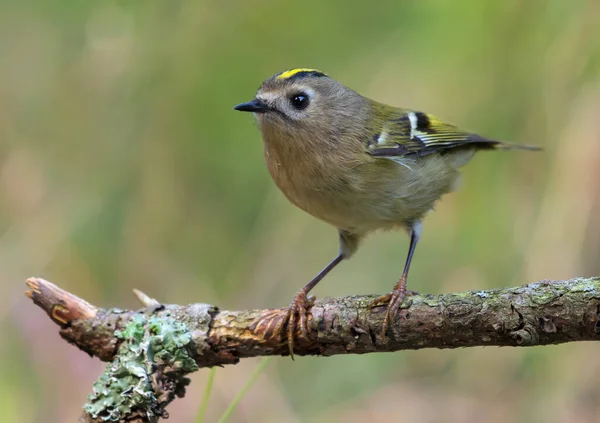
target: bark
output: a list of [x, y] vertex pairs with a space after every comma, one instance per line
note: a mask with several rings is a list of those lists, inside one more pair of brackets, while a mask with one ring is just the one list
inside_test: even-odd
[[[241, 358], [289, 354], [286, 339], [277, 340], [272, 336], [273, 328], [285, 315], [286, 309], [227, 311], [208, 304], [164, 305], [140, 292], [134, 292], [145, 307], [139, 310], [123, 310], [98, 308], [40, 278], [31, 278], [27, 282], [30, 289], [26, 294], [60, 326], [60, 335], [66, 340], [91, 355], [110, 363], [105, 373], [95, 385], [80, 422], [101, 422], [109, 415], [114, 422], [155, 422], [167, 416], [165, 408], [176, 397], [184, 395], [188, 380], [185, 375], [200, 368], [237, 363]], [[542, 281], [519, 287], [436, 295], [409, 296], [384, 340], [380, 335], [385, 306], [369, 308], [375, 296], [353, 296], [318, 300], [308, 315], [309, 339], [304, 338], [298, 330], [294, 354], [329, 356], [339, 354], [357, 354], [427, 348], [448, 348], [486, 346], [531, 346], [600, 339], [600, 278], [580, 278], [563, 281]]]

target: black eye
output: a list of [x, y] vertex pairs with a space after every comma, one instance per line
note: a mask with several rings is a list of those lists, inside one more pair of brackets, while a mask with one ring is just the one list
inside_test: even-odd
[[309, 98], [306, 94], [302, 93], [296, 93], [298, 94], [293, 94], [290, 98], [291, 103], [294, 108], [298, 110], [302, 110], [306, 108], [308, 106], [309, 102]]

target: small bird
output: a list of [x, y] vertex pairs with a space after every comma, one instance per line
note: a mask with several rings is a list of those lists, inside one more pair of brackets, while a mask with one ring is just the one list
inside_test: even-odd
[[510, 144], [490, 139], [462, 130], [427, 113], [382, 104], [363, 96], [316, 69], [298, 68], [276, 74], [263, 82], [253, 100], [234, 106], [235, 110], [254, 113], [262, 133], [266, 163], [273, 180], [289, 201], [313, 216], [337, 228], [339, 235], [339, 254], [295, 295], [284, 319], [280, 320], [272, 333], [280, 339], [286, 325], [289, 350], [293, 359], [294, 336], [298, 329], [308, 340], [307, 315], [315, 300], [306, 296], [332, 269], [355, 253], [362, 239], [369, 233], [379, 229], [405, 229], [410, 236], [410, 245], [402, 274], [390, 293], [375, 300], [371, 306], [387, 304], [381, 335], [383, 339], [407, 293], [407, 278], [414, 252], [422, 231], [422, 220], [441, 196], [454, 190], [459, 178], [459, 168], [467, 164], [477, 150], [538, 150], [538, 147]]

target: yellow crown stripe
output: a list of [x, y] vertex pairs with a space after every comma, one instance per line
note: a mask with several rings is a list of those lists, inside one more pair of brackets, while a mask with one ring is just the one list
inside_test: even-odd
[[276, 77], [281, 80], [290, 78], [299, 73], [304, 72], [315, 72], [323, 74], [324, 73], [316, 69], [304, 68], [298, 68], [290, 70], [281, 73], [281, 74]]

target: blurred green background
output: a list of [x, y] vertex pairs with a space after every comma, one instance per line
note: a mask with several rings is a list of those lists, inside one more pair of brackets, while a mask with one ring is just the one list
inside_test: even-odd
[[[432, 293], [509, 286], [537, 280], [600, 274], [600, 3], [594, 0], [362, 2], [175, 1], [9, 1], [0, 3], [0, 331], [0, 421], [21, 422], [73, 422], [104, 365], [60, 340], [55, 325], [23, 296], [25, 277], [42, 276], [100, 306], [138, 307], [132, 287], [168, 303], [209, 302], [228, 309], [283, 306], [337, 251], [337, 232], [287, 203], [272, 182], [263, 163], [261, 137], [251, 116], [232, 111], [233, 105], [250, 99], [262, 80], [281, 70], [315, 66], [367, 96], [387, 103], [429, 111], [449, 121], [492, 138], [544, 146], [544, 153], [481, 153], [465, 170], [461, 191], [445, 197], [429, 217], [411, 270], [410, 289]], [[540, 348], [481, 348], [325, 358], [274, 359], [236, 411], [232, 422], [536, 422], [590, 422], [600, 418], [598, 344], [582, 343]], [[314, 291], [318, 297], [387, 292], [401, 272], [409, 241], [401, 232], [373, 235], [353, 259], [339, 267]], [[219, 369], [206, 421], [214, 421], [249, 377], [257, 361]], [[172, 422], [194, 422], [208, 371], [195, 373], [187, 396], [169, 408]]]

